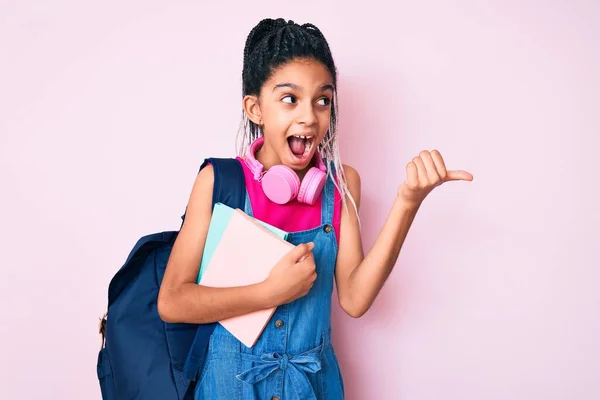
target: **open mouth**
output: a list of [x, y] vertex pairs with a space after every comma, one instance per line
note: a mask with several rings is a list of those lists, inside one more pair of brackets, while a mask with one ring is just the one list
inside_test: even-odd
[[288, 143], [291, 151], [294, 156], [298, 158], [303, 159], [307, 157], [310, 153], [313, 147], [314, 142], [315, 138], [312, 136], [295, 135], [288, 137]]

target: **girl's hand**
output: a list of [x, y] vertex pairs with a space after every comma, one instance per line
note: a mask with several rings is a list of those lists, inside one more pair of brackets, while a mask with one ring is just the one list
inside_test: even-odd
[[447, 170], [441, 154], [436, 149], [430, 152], [425, 150], [420, 152], [418, 157], [413, 158], [413, 160], [406, 165], [407, 178], [398, 190], [398, 197], [402, 200], [404, 204], [410, 207], [419, 207], [427, 195], [436, 187], [448, 181], [472, 181], [473, 177], [469, 172], [460, 170]]
[[271, 306], [277, 306], [288, 303], [308, 294], [314, 283], [317, 277], [314, 257], [312, 251], [315, 245], [311, 242], [309, 243], [303, 243], [295, 247], [278, 262], [271, 271], [268, 277], [263, 283], [265, 287], [265, 293], [270, 301]]

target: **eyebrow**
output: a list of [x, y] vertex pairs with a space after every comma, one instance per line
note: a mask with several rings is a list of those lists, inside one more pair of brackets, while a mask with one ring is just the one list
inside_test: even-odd
[[[297, 85], [292, 83], [286, 82], [287, 83], [276, 84], [273, 90], [274, 91], [280, 88], [290, 88], [296, 90], [301, 90], [301, 87]], [[334, 91], [334, 89], [333, 85], [329, 84], [324, 84], [326, 85], [321, 86], [321, 90], [324, 91], [329, 90]]]

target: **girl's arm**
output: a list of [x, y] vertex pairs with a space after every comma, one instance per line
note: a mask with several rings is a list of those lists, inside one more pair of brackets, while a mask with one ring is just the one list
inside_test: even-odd
[[159, 314], [165, 322], [207, 323], [268, 308], [273, 306], [264, 283], [248, 286], [225, 288], [214, 288], [198, 285], [197, 280], [201, 260], [212, 212], [212, 198], [214, 179], [214, 173], [211, 165], [207, 165], [198, 175], [192, 189], [184, 223], [174, 244], [159, 292], [157, 305]]
[[213, 166], [208, 165], [198, 175], [192, 189], [184, 223], [175, 242], [169, 258], [159, 292], [157, 306], [160, 317], [167, 322], [178, 323], [209, 323], [274, 307], [294, 300], [308, 293], [316, 278], [314, 258], [312, 254], [312, 244], [301, 244], [291, 249], [273, 268], [266, 280], [256, 284], [236, 287], [215, 288], [196, 284], [212, 212], [212, 199], [214, 180]]
[[[447, 171], [441, 156], [436, 150], [431, 152], [423, 151], [406, 166], [407, 179], [400, 187], [390, 212], [371, 250], [364, 256], [358, 218], [352, 210], [342, 213], [341, 222], [340, 243], [336, 268], [336, 283], [340, 305], [348, 315], [357, 318], [363, 315], [371, 306], [394, 267], [405, 239], [423, 200], [435, 187], [447, 181], [460, 180], [473, 180], [472, 175], [465, 171]], [[343, 166], [350, 192], [359, 208], [361, 188], [360, 177], [356, 170], [348, 166]]]

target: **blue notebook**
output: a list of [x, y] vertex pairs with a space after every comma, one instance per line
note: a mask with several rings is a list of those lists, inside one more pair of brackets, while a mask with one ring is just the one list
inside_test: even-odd
[[[216, 203], [214, 207], [204, 249], [197, 281], [197, 283], [200, 283], [203, 274], [209, 264], [213, 254], [227, 226], [229, 221], [235, 210], [227, 205], [220, 203]], [[288, 239], [289, 233], [257, 219], [253, 218], [253, 220], [257, 222], [270, 231], [285, 240]]]

